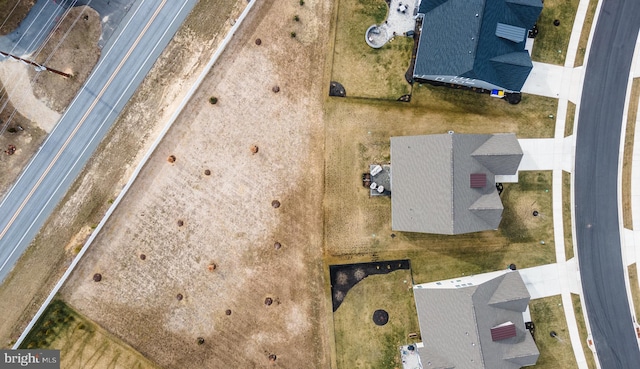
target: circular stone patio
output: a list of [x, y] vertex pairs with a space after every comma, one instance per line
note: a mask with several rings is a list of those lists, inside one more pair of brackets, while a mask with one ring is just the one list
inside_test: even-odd
[[418, 2], [414, 0], [390, 0], [389, 7], [386, 20], [380, 25], [373, 25], [368, 28], [365, 34], [365, 40], [370, 47], [375, 48], [380, 48], [396, 36], [406, 36], [406, 33], [415, 29], [415, 21], [414, 14], [418, 7]]

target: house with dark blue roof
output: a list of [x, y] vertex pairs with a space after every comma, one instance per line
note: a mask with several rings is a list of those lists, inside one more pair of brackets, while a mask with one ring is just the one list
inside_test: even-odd
[[508, 92], [520, 92], [533, 66], [529, 53], [524, 49], [528, 31], [535, 25], [543, 6], [541, 0], [421, 0], [418, 11], [418, 20], [421, 24], [413, 77], [414, 81], [458, 85], [470, 88], [490, 90], [496, 89]]

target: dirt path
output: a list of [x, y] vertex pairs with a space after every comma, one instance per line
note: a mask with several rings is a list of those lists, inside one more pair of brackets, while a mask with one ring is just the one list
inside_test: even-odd
[[44, 131], [49, 132], [60, 118], [61, 114], [48, 107], [46, 103], [36, 97], [31, 89], [25, 86], [31, 86], [28, 69], [29, 67], [17, 61], [6, 60], [0, 63], [0, 80], [4, 86], [14, 107], [26, 118], [38, 124]]

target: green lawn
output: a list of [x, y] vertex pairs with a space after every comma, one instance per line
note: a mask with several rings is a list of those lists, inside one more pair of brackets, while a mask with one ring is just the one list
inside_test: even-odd
[[639, 106], [640, 94], [640, 78], [633, 78], [632, 85], [629, 101], [628, 113], [625, 133], [623, 157], [622, 180], [623, 227], [633, 231], [633, 217], [631, 197], [632, 193], [632, 173], [633, 151], [635, 139], [634, 139], [636, 124], [636, 118]]
[[410, 93], [411, 86], [406, 82], [404, 75], [409, 66], [414, 39], [401, 36], [396, 37], [379, 49], [373, 49], [365, 43], [365, 32], [371, 25], [382, 23], [386, 17], [388, 7], [383, 0], [340, 0], [338, 4], [335, 39], [331, 80], [339, 82], [344, 86], [348, 97], [359, 97], [394, 100], [405, 94]]
[[574, 65], [574, 67], [582, 66], [584, 62], [588, 40], [592, 27], [596, 9], [597, 9], [598, 0], [590, 0], [585, 18], [581, 32], [576, 58]]
[[[542, 11], [537, 23], [539, 32], [535, 39], [531, 58], [535, 61], [560, 65], [564, 65], [570, 37], [579, 1], [580, 0], [546, 0]], [[560, 22], [559, 26], [554, 25], [555, 19]]]
[[629, 276], [630, 286], [636, 317], [637, 319], [640, 318], [640, 287], [638, 283], [638, 275], [637, 262], [628, 267], [628, 272]]
[[[369, 198], [368, 190], [362, 187], [361, 175], [372, 162], [386, 163], [390, 160], [390, 137], [395, 136], [442, 133], [452, 130], [461, 133], [517, 132], [520, 137], [538, 137], [553, 134], [554, 120], [544, 117], [544, 105], [534, 105], [532, 101], [555, 103], [557, 99], [525, 100], [517, 106], [471, 92], [424, 86], [418, 89], [420, 99], [413, 99], [411, 103], [383, 102], [360, 99], [330, 99], [325, 108], [326, 130], [325, 157], [325, 253], [328, 264], [365, 261], [376, 259], [412, 259], [414, 279], [419, 283], [456, 277], [466, 273], [481, 273], [504, 268], [512, 262], [521, 268], [555, 262], [551, 201], [552, 197], [552, 171], [520, 173], [519, 183], [506, 184], [502, 197], [505, 210], [499, 230], [452, 236], [391, 231], [391, 202], [389, 198]], [[462, 93], [471, 103], [463, 104], [454, 93]], [[538, 218], [532, 215], [534, 210], [540, 211]], [[472, 98], [481, 100], [474, 106]], [[450, 99], [442, 97], [450, 93]]]
[[[564, 313], [561, 296], [558, 295], [540, 299], [531, 300], [529, 306], [532, 320], [535, 324], [536, 331], [535, 336], [540, 355], [535, 368], [553, 369], [562, 368], [564, 369], [577, 368], [577, 364], [574, 355], [569, 335]], [[551, 330], [557, 333], [555, 338], [550, 335]]]
[[487, 95], [463, 89], [455, 89], [442, 86], [437, 87], [427, 84], [415, 84], [412, 93], [412, 100], [411, 105], [416, 107], [416, 113], [423, 113], [423, 119], [432, 121], [432, 126], [442, 126], [463, 133], [506, 132], [514, 132], [520, 138], [552, 138], [555, 132], [555, 119], [548, 117], [556, 114], [558, 100], [553, 98], [524, 94], [520, 103], [516, 105], [512, 105], [501, 99], [492, 98]]
[[563, 216], [563, 228], [565, 249], [565, 253], [566, 261], [574, 257], [571, 216], [571, 194], [570, 189], [571, 173], [564, 171], [562, 173], [562, 178], [563, 182], [562, 187]]
[[567, 112], [566, 116], [564, 137], [567, 137], [573, 134], [574, 129], [574, 125], [576, 110], [576, 106], [573, 102], [568, 102]]
[[47, 308], [43, 315], [27, 336], [20, 347], [22, 349], [56, 349], [61, 351], [61, 368], [93, 369], [112, 368], [153, 369], [158, 367], [128, 345], [104, 330], [96, 324], [82, 316], [61, 300], [54, 300]]
[[[385, 274], [368, 276], [354, 286], [347, 294], [343, 302], [333, 315], [338, 369], [390, 368], [396, 368], [401, 366], [399, 351], [399, 346], [416, 342], [407, 338], [410, 333], [420, 333], [413, 295], [411, 280], [411, 272], [407, 270], [400, 270]], [[375, 325], [372, 319], [373, 312], [381, 308], [389, 313], [389, 322], [383, 326]]]
[[580, 339], [583, 349], [587, 363], [589, 369], [597, 369], [594, 356], [587, 343], [587, 339], [588, 335], [583, 312], [579, 295], [575, 294], [571, 294], [572, 302], [575, 313]]

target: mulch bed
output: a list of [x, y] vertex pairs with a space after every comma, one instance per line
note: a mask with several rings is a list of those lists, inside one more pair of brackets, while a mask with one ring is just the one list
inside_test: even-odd
[[[384, 261], [352, 264], [332, 265], [329, 266], [330, 272], [332, 299], [333, 312], [335, 312], [341, 304], [349, 290], [360, 281], [370, 275], [381, 274], [386, 274], [398, 270], [411, 270], [409, 259], [402, 260]], [[343, 298], [335, 298], [340, 295]]]

